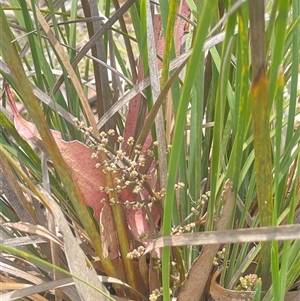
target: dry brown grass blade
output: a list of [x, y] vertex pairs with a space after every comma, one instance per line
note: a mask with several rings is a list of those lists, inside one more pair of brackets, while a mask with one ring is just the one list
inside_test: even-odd
[[[221, 244], [215, 244], [213, 245], [205, 245], [203, 248], [201, 253], [198, 257], [194, 262], [183, 285], [178, 297], [178, 301], [183, 301], [187, 300], [194, 301], [198, 301], [203, 294], [213, 266], [213, 260]], [[235, 195], [233, 189], [232, 182], [228, 179], [225, 184], [222, 198], [223, 206], [221, 214], [219, 219], [216, 223], [216, 230], [225, 229], [227, 228], [235, 205]], [[191, 292], [193, 293], [191, 297]]]
[[217, 244], [236, 243], [255, 242], [270, 241], [274, 240], [279, 241], [300, 239], [300, 224], [294, 225], [287, 225], [272, 227], [263, 227], [252, 229], [243, 229], [233, 230], [217, 231], [193, 233], [183, 234], [170, 236], [160, 237], [147, 246], [145, 252], [147, 253], [157, 248], [161, 248], [167, 246], [179, 246], [196, 245]]
[[[50, 281], [35, 285], [30, 285], [27, 287], [12, 292], [4, 293], [1, 297], [1, 301], [10, 301], [25, 297], [34, 294], [38, 294], [38, 293], [50, 291], [56, 288], [62, 288], [66, 289], [69, 286], [74, 285], [73, 278], [65, 278], [60, 280]], [[115, 283], [123, 285], [129, 288], [127, 284], [115, 278], [110, 277], [106, 276], [98, 276], [99, 280], [103, 282], [111, 283]], [[73, 295], [70, 297], [72, 301], [81, 301], [81, 300], [78, 294], [74, 294], [74, 289], [73, 291]], [[125, 299], [114, 296], [112, 297], [116, 300], [125, 300]], [[140, 295], [142, 300], [147, 301], [148, 299]], [[2, 282], [4, 280], [1, 278]], [[130, 300], [126, 299], [127, 301]]]
[[8, 275], [12, 277], [18, 278], [19, 281], [23, 280], [23, 281], [28, 283], [29, 282], [33, 284], [40, 284], [44, 282], [43, 279], [33, 275], [32, 270], [30, 267], [29, 263], [25, 261], [20, 264], [14, 261], [14, 260], [18, 260], [18, 258], [10, 257], [10, 259], [7, 259], [2, 257], [0, 263], [1, 273]]
[[0, 292], [1, 291], [19, 290], [25, 288], [32, 286], [31, 285], [24, 283], [18, 283], [11, 280], [10, 282], [1, 282], [0, 288]]
[[30, 233], [38, 235], [46, 238], [56, 243], [62, 247], [63, 247], [63, 244], [55, 235], [45, 228], [39, 225], [35, 225], [28, 223], [24, 222], [12, 223], [9, 222], [4, 224], [4, 225], [26, 233]]
[[[17, 291], [22, 290], [22, 289], [32, 287], [30, 284], [23, 283], [19, 283], [15, 282], [10, 279], [6, 279], [9, 281], [5, 282], [0, 282], [0, 291], [14, 290], [14, 291], [7, 294], [4, 294], [5, 296], [12, 295]], [[49, 300], [45, 298], [40, 295], [36, 294], [30, 294], [26, 295], [28, 299], [32, 300], [41, 301], [47, 301]], [[7, 301], [14, 300], [17, 298], [11, 297], [3, 297], [3, 295], [2, 294], [1, 299], [3, 301]]]
[[[71, 231], [67, 222], [59, 206], [45, 190], [41, 189], [40, 190], [41, 195], [46, 199], [47, 203], [51, 206], [53, 214], [56, 220], [57, 225], [63, 234], [65, 247], [65, 252], [68, 262], [71, 273], [83, 279], [99, 289], [103, 292], [108, 295], [106, 288], [100, 280], [97, 277], [96, 273], [85, 256], [82, 250], [79, 246]], [[75, 285], [83, 299], [84, 300], [107, 300], [107, 298], [84, 283], [74, 278]]]
[[49, 241], [42, 237], [37, 235], [32, 235], [34, 236], [19, 237], [17, 238], [5, 239], [0, 242], [4, 244], [4, 245], [12, 247], [18, 247], [27, 245], [32, 244], [36, 244], [48, 242]]
[[[15, 291], [8, 292], [1, 295], [1, 300], [4, 301], [10, 301], [25, 297], [43, 292], [51, 291], [52, 289], [56, 288], [62, 288], [66, 286], [67, 285], [74, 285], [72, 277], [59, 280], [46, 282], [40, 284], [34, 285], [27, 284], [22, 288], [12, 288], [8, 290], [14, 289], [13, 290]], [[73, 293], [70, 300], [65, 297], [66, 300], [73, 301], [79, 301], [81, 300], [78, 294], [73, 289]], [[47, 300], [49, 299], [45, 299], [43, 300]], [[1, 285], [2, 287], [2, 282]]]
[[[55, 230], [55, 226], [53, 222], [52, 221], [53, 229], [53, 233], [51, 232], [47, 229], [39, 225], [33, 225], [29, 223], [21, 222], [17, 223], [5, 223], [4, 225], [15, 229], [26, 233], [30, 233], [39, 235], [46, 238], [50, 240], [50, 244], [52, 263], [58, 266], [60, 266], [59, 252], [59, 246], [63, 248], [63, 243], [57, 238], [55, 234], [53, 234]], [[53, 273], [54, 279], [58, 279], [58, 278], [61, 274], [56, 270], [54, 268]], [[58, 301], [63, 300], [59, 297], [60, 293], [56, 291], [55, 294], [55, 300]], [[50, 221], [54, 218], [49, 213], [47, 214], [51, 217], [49, 218], [48, 216], [48, 221], [49, 225], [52, 225]]]

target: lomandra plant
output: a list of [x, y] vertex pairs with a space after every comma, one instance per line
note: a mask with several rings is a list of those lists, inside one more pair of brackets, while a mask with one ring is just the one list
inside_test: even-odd
[[96, 1], [92, 0], [45, 2], [11, 0], [0, 5], [0, 69], [2, 77], [1, 136], [1, 287], [3, 300], [202, 300], [299, 300], [300, 251], [299, 203], [300, 199], [299, 56], [299, 1], [215, 1]]

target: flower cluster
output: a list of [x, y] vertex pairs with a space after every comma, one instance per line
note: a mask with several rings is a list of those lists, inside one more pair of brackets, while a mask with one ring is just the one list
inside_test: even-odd
[[135, 249], [127, 254], [127, 258], [132, 259], [130, 260], [134, 259], [137, 259], [141, 257], [144, 253], [145, 249], [144, 246], [140, 246], [136, 249]]
[[222, 265], [223, 263], [224, 258], [225, 254], [225, 246], [222, 250], [218, 251], [216, 256], [215, 258], [214, 256], [213, 265], [218, 266]]
[[[163, 289], [161, 288], [159, 289], [157, 289], [153, 290], [149, 297], [149, 300], [151, 301], [155, 301], [161, 296], [162, 296]], [[172, 293], [171, 288], [170, 290], [170, 296]]]
[[253, 291], [255, 290], [255, 286], [258, 279], [258, 276], [255, 274], [249, 274], [244, 277], [240, 277], [240, 284], [236, 289], [240, 291]]
[[185, 233], [190, 232], [195, 228], [195, 223], [193, 222], [194, 223], [190, 223], [186, 225], [177, 227], [176, 229], [174, 228], [172, 228], [172, 233], [175, 235], [181, 234]]
[[160, 289], [156, 289], [154, 290], [153, 290], [149, 297], [149, 300], [152, 301], [156, 301], [158, 298], [159, 297], [162, 295], [162, 290]]
[[[176, 235], [184, 233], [190, 232], [194, 229], [196, 225], [198, 226], [205, 223], [205, 215], [201, 217], [201, 210], [204, 205], [208, 202], [210, 196], [210, 192], [209, 191], [204, 194], [201, 197], [197, 202], [193, 202], [196, 204], [196, 207], [191, 207], [191, 212], [181, 224], [176, 227], [172, 228], [172, 235]], [[199, 218], [197, 221], [186, 224], [189, 219], [193, 217], [194, 216], [195, 216]], [[179, 184], [175, 184], [175, 191], [176, 189], [181, 189], [185, 186], [184, 185], [183, 183], [177, 183]]]
[[[131, 190], [134, 194], [140, 195], [141, 191], [144, 189], [145, 183], [151, 179], [151, 174], [142, 174], [139, 170], [145, 166], [147, 162], [151, 162], [154, 155], [153, 149], [148, 149], [146, 153], [142, 153], [142, 145], [139, 144], [135, 145], [134, 137], [129, 137], [126, 142], [123, 136], [116, 137], [116, 133], [115, 130], [111, 129], [106, 132], [100, 132], [98, 138], [94, 136], [92, 127], [87, 128], [82, 121], [74, 119], [77, 129], [81, 131], [86, 139], [89, 139], [89, 145], [93, 150], [91, 158], [97, 161], [100, 152], [104, 152], [107, 159], [101, 162], [95, 162], [95, 167], [100, 169], [105, 174], [109, 173], [113, 175], [115, 184], [114, 187], [99, 187], [99, 190], [107, 194], [113, 190], [120, 194], [123, 190], [130, 186]], [[122, 201], [122, 204], [128, 208], [130, 207], [136, 210], [140, 209], [147, 203], [160, 200], [164, 197], [165, 193], [164, 189], [158, 192], [154, 192], [148, 184], [149, 200], [144, 200], [141, 202], [131, 202], [127, 200]], [[126, 150], [129, 147], [134, 147], [131, 157], [129, 157]], [[121, 203], [111, 198], [109, 202], [111, 204], [121, 204]], [[152, 147], [156, 147], [158, 143], [154, 142]], [[179, 183], [178, 189], [182, 188], [182, 183]], [[117, 145], [113, 150], [112, 145]], [[101, 202], [107, 202], [104, 198]]]

